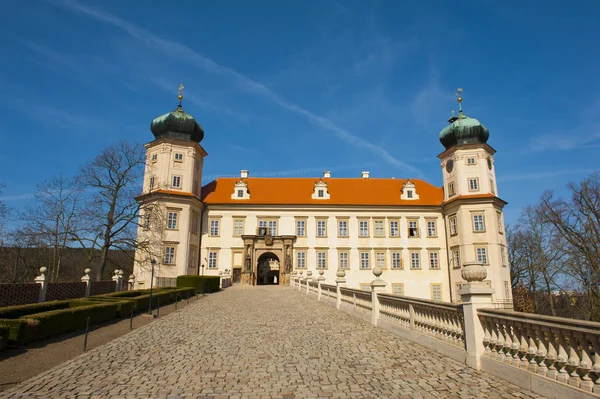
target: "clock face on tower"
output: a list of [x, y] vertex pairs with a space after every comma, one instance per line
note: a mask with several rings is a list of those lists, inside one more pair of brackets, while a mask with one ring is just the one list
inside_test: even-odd
[[447, 161], [446, 166], [446, 171], [449, 173], [451, 173], [453, 169], [454, 163], [455, 162], [451, 159]]
[[491, 158], [489, 158], [487, 159], [488, 169], [491, 170], [492, 168], [492, 162]]

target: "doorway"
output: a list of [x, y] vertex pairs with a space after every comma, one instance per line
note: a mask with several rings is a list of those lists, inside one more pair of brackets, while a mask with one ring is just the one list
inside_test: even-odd
[[241, 268], [235, 268], [233, 269], [232, 282], [234, 284], [238, 284], [241, 282], [241, 278], [242, 270]]
[[261, 255], [258, 259], [257, 264], [257, 276], [256, 285], [280, 285], [280, 260], [278, 256], [271, 252], [266, 252]]

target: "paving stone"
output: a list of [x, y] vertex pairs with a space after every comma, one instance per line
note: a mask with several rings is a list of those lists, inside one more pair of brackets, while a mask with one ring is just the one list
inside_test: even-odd
[[469, 368], [441, 355], [404, 340], [286, 287], [232, 287], [222, 292], [212, 294], [173, 313], [22, 383], [2, 393], [2, 398], [124, 398], [129, 399], [152, 398], [263, 398], [267, 399], [284, 398], [501, 398], [517, 396], [524, 398], [542, 398], [506, 382]]

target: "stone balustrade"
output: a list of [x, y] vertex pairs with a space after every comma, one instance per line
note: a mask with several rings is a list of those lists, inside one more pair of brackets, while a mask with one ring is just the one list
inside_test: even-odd
[[600, 323], [495, 309], [479, 309], [478, 314], [484, 330], [484, 356], [527, 370], [550, 379], [577, 387], [589, 392], [600, 393]]
[[397, 323], [406, 327], [437, 338], [459, 347], [465, 348], [464, 333], [464, 325], [462, 305], [458, 304], [444, 303], [416, 298], [411, 298], [388, 294], [379, 294], [380, 310], [380, 317], [390, 322]]
[[370, 292], [362, 290], [346, 288], [340, 288], [342, 298], [342, 302], [344, 302], [353, 306], [355, 310], [365, 310], [370, 311], [372, 308], [372, 296]]

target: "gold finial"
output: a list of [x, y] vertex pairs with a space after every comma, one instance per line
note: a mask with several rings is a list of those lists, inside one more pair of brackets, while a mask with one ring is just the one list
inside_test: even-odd
[[179, 106], [181, 106], [183, 97], [183, 91], [184, 87], [182, 83], [181, 82], [178, 91]]
[[457, 88], [454, 92], [457, 98], [457, 100], [459, 104], [459, 112], [462, 112], [462, 97], [463, 89], [461, 88]]

